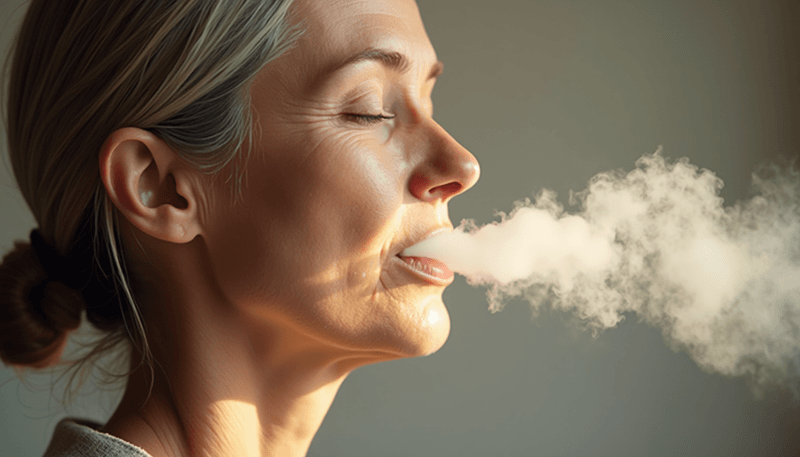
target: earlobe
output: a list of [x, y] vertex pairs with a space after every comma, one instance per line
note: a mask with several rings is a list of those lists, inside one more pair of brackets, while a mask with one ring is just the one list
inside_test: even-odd
[[99, 161], [101, 177], [107, 193], [116, 208], [134, 227], [155, 238], [174, 243], [187, 243], [200, 233], [194, 198], [199, 189], [195, 188], [196, 180], [191, 179], [191, 174], [197, 171], [186, 163], [161, 139], [149, 132], [136, 128], [122, 128], [112, 133], [105, 142], [100, 152]]

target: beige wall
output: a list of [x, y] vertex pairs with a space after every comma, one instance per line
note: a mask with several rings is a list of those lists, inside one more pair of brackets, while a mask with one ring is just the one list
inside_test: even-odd
[[[779, 154], [797, 155], [800, 136], [800, 67], [798, 60], [800, 2], [771, 0], [525, 1], [421, 0], [420, 7], [429, 35], [446, 67], [435, 92], [436, 119], [477, 156], [482, 166], [482, 179], [471, 191], [450, 203], [453, 222], [469, 216], [486, 223], [496, 210], [508, 210], [512, 202], [546, 186], [564, 195], [571, 189], [580, 190], [595, 173], [615, 168], [631, 168], [635, 159], [663, 144], [666, 156], [685, 157], [718, 173], [726, 181], [724, 196], [729, 200], [745, 197], [750, 174], [758, 164]], [[800, 407], [785, 393], [775, 392], [756, 402], [742, 381], [703, 373], [684, 355], [667, 349], [658, 331], [636, 323], [634, 318], [595, 339], [570, 331], [561, 317], [547, 313], [532, 321], [526, 304], [514, 301], [500, 315], [487, 313], [483, 292], [459, 280], [444, 293], [453, 321], [450, 340], [440, 352], [427, 358], [381, 364], [356, 371], [344, 385], [309, 454], [320, 456], [362, 456], [613, 455], [796, 455], [800, 450]], [[47, 395], [28, 394], [14, 379], [12, 370], [0, 369], [0, 400], [0, 455], [39, 456], [58, 417], [46, 417]], [[0, 248], [7, 250], [14, 238], [25, 237], [33, 224], [8, 176], [0, 169]], [[72, 413], [104, 420], [104, 412], [91, 397]], [[9, 39], [8, 18], [19, 1], [1, 0], [2, 40]]]

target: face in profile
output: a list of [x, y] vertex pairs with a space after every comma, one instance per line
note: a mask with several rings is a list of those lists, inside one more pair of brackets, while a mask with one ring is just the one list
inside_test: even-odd
[[449, 318], [441, 297], [444, 289], [452, 280], [451, 272], [423, 259], [413, 262], [398, 255], [406, 248], [439, 231], [451, 228], [447, 206], [449, 200], [474, 184], [478, 177], [477, 160], [434, 121], [431, 94], [442, 67], [426, 34], [416, 4], [411, 0], [299, 1], [293, 5], [292, 20], [305, 31], [293, 48], [261, 70], [251, 89], [255, 133], [240, 200], [234, 205], [221, 191], [209, 203], [206, 241], [221, 293], [225, 299], [273, 332], [279, 329], [324, 343], [329, 347], [372, 360], [428, 354], [442, 346], [449, 332]]

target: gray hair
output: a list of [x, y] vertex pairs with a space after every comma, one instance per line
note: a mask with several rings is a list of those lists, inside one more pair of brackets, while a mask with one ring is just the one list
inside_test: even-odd
[[78, 365], [129, 340], [152, 368], [152, 360], [140, 311], [135, 301], [120, 245], [115, 212], [101, 181], [97, 158], [104, 140], [116, 129], [133, 126], [148, 130], [164, 140], [184, 160], [207, 173], [216, 174], [227, 169], [234, 188], [238, 188], [242, 172], [241, 153], [251, 138], [250, 84], [259, 70], [290, 47], [300, 31], [288, 25], [289, 0], [33, 0], [17, 35], [14, 50], [6, 64], [7, 85], [3, 93], [10, 159], [18, 185], [38, 224], [42, 238], [64, 256], [82, 235], [92, 237], [95, 255], [107, 253], [99, 264], [111, 266], [106, 272], [115, 286], [121, 309], [114, 319], [93, 319], [91, 307], [56, 283], [46, 286], [40, 309], [32, 314], [29, 290], [47, 279], [29, 244], [19, 242], [0, 264], [0, 329], [0, 356], [6, 364], [34, 366], [63, 347], [66, 333], [77, 327], [84, 309], [90, 322], [108, 333]]

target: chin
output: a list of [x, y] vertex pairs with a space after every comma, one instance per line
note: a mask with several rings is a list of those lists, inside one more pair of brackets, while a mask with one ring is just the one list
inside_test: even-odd
[[421, 308], [421, 312], [415, 323], [415, 328], [407, 332], [405, 340], [400, 352], [404, 358], [417, 357], [430, 355], [442, 348], [449, 336], [450, 330], [450, 319], [447, 310], [440, 297], [431, 297]]

